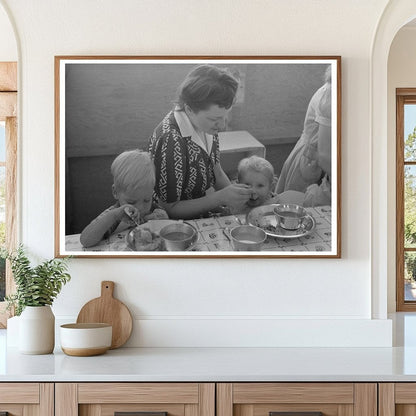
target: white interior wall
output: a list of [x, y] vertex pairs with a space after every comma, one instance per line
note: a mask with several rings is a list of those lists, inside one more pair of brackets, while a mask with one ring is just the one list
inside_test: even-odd
[[[137, 320], [132, 345], [390, 345], [392, 328], [386, 318], [386, 292], [382, 290], [376, 296], [377, 309], [375, 313], [372, 301], [372, 210], [370, 102], [370, 56], [374, 33], [388, 0], [328, 0], [288, 2], [283, 0], [262, 2], [223, 0], [196, 2], [189, 0], [168, 0], [163, 2], [163, 12], [160, 2], [126, 0], [56, 1], [0, 0], [9, 9], [21, 41], [20, 81], [21, 103], [20, 113], [21, 241], [38, 257], [52, 257], [54, 252], [54, 55], [188, 55], [342, 55], [342, 259], [72, 259], [71, 264], [72, 280], [55, 302], [54, 310], [59, 320], [72, 321], [85, 301], [99, 295], [100, 280], [115, 280], [116, 296], [126, 303]], [[373, 313], [378, 319], [371, 320]]]
[[0, 6], [0, 61], [18, 61], [18, 54], [16, 38], [13, 29], [11, 21], [4, 8]]
[[415, 47], [416, 39], [416, 26], [402, 28], [395, 37], [392, 43], [388, 60], [388, 163], [387, 167], [388, 187], [388, 210], [389, 214], [388, 227], [388, 234], [392, 237], [388, 239], [389, 256], [388, 271], [388, 308], [389, 312], [394, 312], [396, 307], [395, 297], [396, 293], [396, 287], [395, 272], [396, 268], [395, 255], [395, 251], [396, 247], [395, 242], [395, 201], [396, 185], [395, 181], [396, 155], [396, 121], [395, 117], [396, 113], [396, 88], [412, 88], [416, 87], [416, 51]]

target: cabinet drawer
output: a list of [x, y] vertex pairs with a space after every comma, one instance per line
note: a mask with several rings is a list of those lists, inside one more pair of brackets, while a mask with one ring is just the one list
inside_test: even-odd
[[296, 416], [318, 416], [321, 412], [322, 416], [377, 416], [377, 385], [373, 383], [233, 383], [219, 383], [217, 387], [217, 416], [279, 416], [284, 414]]
[[84, 416], [94, 415], [107, 416], [113, 416], [117, 413], [143, 413], [139, 416], [159, 416], [156, 414], [165, 414], [169, 416], [215, 416], [215, 383], [57, 383], [55, 387], [56, 416], [73, 416], [77, 415]]
[[9, 416], [22, 416], [31, 415], [54, 416], [54, 405], [53, 384], [49, 383], [0, 383], [0, 415], [5, 414]]
[[197, 404], [199, 401], [199, 387], [198, 383], [183, 384], [179, 383], [113, 383], [109, 384], [97, 383], [80, 383], [78, 386], [78, 402], [81, 403], [193, 403]]
[[39, 383], [0, 383], [0, 403], [12, 403], [39, 404], [40, 399]]
[[233, 385], [233, 395], [235, 403], [289, 403], [293, 402], [300, 403], [333, 403], [352, 404], [354, 400], [353, 384], [347, 383], [311, 383], [313, 384], [299, 383], [238, 383]]
[[379, 416], [412, 416], [416, 415], [416, 383], [379, 383]]

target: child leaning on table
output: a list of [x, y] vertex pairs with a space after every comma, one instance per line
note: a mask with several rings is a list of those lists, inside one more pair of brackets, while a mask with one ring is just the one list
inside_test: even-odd
[[81, 244], [85, 247], [89, 247], [95, 245], [115, 232], [119, 232], [140, 223], [153, 219], [158, 219], [169, 218], [164, 210], [157, 208], [153, 210], [153, 194], [155, 183], [155, 175], [154, 166], [149, 153], [138, 150], [131, 150], [122, 153], [116, 157], [111, 166], [111, 171], [113, 178], [112, 193], [117, 202], [100, 214], [87, 226], [83, 230], [80, 237]]

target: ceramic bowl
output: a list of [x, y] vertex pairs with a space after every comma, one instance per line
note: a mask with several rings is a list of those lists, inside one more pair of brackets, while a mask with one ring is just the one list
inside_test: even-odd
[[111, 346], [112, 336], [112, 325], [105, 323], [71, 323], [67, 324], [61, 325], [60, 330], [60, 336], [61, 348], [65, 354], [75, 356], [91, 356], [105, 353]]
[[264, 230], [258, 227], [250, 225], [241, 225], [231, 229], [230, 232], [231, 241], [233, 246], [236, 251], [256, 251], [260, 250], [262, 245], [266, 239], [267, 236]]
[[164, 244], [165, 249], [168, 251], [182, 251], [186, 250], [194, 243], [197, 236], [197, 232], [195, 228], [189, 224], [185, 223], [178, 222], [176, 223], [167, 225], [160, 230], [160, 236]]
[[307, 214], [306, 210], [302, 206], [295, 204], [278, 204], [274, 209], [275, 214], [277, 223], [281, 228], [288, 230], [295, 230], [299, 229], [302, 224], [303, 220], [306, 218]]

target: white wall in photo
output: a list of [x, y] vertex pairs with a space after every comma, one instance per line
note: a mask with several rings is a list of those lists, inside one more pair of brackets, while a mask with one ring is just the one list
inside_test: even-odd
[[71, 259], [72, 280], [63, 290], [53, 307], [59, 322], [71, 322], [85, 302], [99, 295], [101, 280], [116, 281], [115, 295], [129, 307], [135, 318], [134, 335], [128, 345], [155, 346], [391, 346], [391, 325], [387, 317], [387, 292], [383, 288], [374, 296], [372, 271], [373, 253], [372, 191], [379, 182], [372, 182], [371, 101], [371, 51], [377, 27], [388, 0], [370, 0], [358, 1], [328, 0], [288, 2], [284, 0], [247, 1], [219, 0], [196, 2], [189, 0], [169, 0], [162, 2], [128, 0], [54, 1], [0, 0], [0, 4], [9, 10], [21, 42], [20, 77], [21, 105], [20, 116], [21, 240], [35, 256], [52, 258], [54, 251], [54, 55], [341, 55], [342, 61], [342, 259]]

